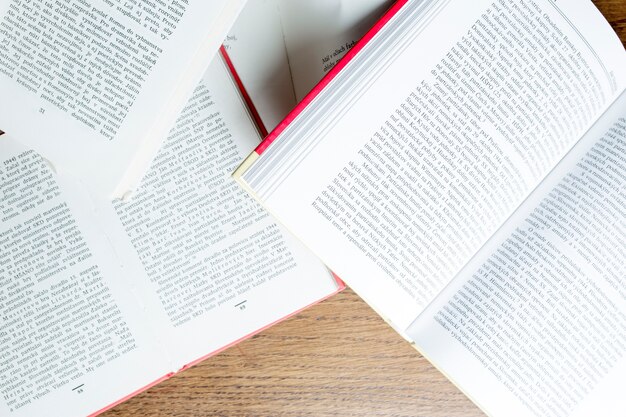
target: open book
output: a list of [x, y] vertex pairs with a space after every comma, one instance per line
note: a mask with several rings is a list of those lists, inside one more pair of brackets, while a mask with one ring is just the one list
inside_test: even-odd
[[399, 1], [247, 159], [234, 175], [246, 188], [383, 317], [437, 365], [489, 414], [497, 416], [618, 416], [626, 409], [622, 392], [626, 363], [626, 119], [626, 52], [606, 21], [589, 1], [479, 1]]
[[217, 57], [204, 75], [130, 202], [112, 201], [91, 191], [71, 176], [56, 173], [42, 157], [6, 135], [0, 136], [0, 369], [0, 417], [59, 416], [83, 416], [96, 413], [251, 334], [342, 289], [326, 268], [235, 184], [230, 175], [242, 158], [260, 139], [223, 62]]
[[224, 43], [232, 60], [264, 123], [269, 129], [273, 129], [286, 115], [320, 80], [339, 59], [353, 46], [393, 2], [388, 0], [248, 0]]
[[119, 197], [135, 188], [187, 100], [246, 0], [204, 0], [144, 2], [113, 0], [87, 0], [50, 3], [42, 1], [0, 0], [0, 128], [25, 146], [41, 154], [59, 171], [71, 173], [96, 192], [109, 196]]

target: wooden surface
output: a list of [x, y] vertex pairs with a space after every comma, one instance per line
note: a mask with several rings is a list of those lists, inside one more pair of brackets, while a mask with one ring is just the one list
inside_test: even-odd
[[[104, 417], [138, 417], [259, 416], [323, 416], [466, 417], [485, 415], [386, 324], [349, 289], [340, 294], [172, 378], [105, 413]], [[626, 43], [626, 0], [594, 1], [617, 32]]]
[[425, 416], [470, 417], [484, 415], [349, 289], [326, 301], [168, 380], [106, 413], [106, 417], [138, 417], [259, 416], [320, 417], [381, 416], [408, 417]]

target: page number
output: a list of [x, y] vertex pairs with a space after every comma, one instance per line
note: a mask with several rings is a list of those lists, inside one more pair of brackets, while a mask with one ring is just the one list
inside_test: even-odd
[[41, 114], [45, 114], [45, 111], [47, 111], [43, 108], [39, 108], [39, 113]]

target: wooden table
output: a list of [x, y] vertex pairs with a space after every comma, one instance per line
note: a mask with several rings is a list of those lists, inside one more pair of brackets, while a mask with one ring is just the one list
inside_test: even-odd
[[[342, 293], [170, 379], [105, 413], [104, 417], [139, 417], [258, 416], [391, 416], [468, 417], [485, 415], [386, 324], [349, 289]], [[626, 43], [626, 0], [600, 0], [595, 2], [618, 33]]]

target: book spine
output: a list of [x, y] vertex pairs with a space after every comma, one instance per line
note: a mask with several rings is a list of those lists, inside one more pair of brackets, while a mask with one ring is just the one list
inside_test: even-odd
[[[413, 0], [398, 0], [375, 24], [346, 54], [321, 80], [288, 115], [270, 132], [252, 154], [261, 155], [269, 146], [281, 133], [315, 98], [377, 34], [402, 8], [405, 4]], [[243, 165], [250, 166], [253, 161], [249, 161], [252, 155], [245, 160]], [[238, 169], [239, 175], [245, 171]], [[234, 176], [237, 177], [237, 171]]]

